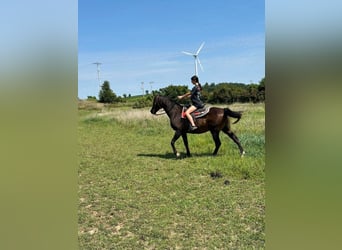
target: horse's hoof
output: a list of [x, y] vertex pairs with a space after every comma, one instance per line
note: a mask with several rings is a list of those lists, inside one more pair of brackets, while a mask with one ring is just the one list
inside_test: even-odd
[[241, 154], [241, 158], [244, 157], [246, 153], [244, 152], [246, 151], [242, 151]]

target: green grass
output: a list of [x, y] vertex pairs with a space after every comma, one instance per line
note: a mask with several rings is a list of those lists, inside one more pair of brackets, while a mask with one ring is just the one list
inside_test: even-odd
[[[79, 145], [79, 249], [265, 249], [265, 163], [264, 104], [238, 104], [229, 106], [234, 110], [244, 110], [244, 114], [239, 123], [232, 125], [233, 130], [239, 138], [247, 153], [244, 158], [240, 158], [237, 146], [225, 135], [220, 133], [222, 144], [217, 157], [211, 156], [214, 146], [210, 133], [188, 136], [192, 158], [185, 157], [185, 150], [181, 137], [176, 144], [178, 151], [182, 153], [182, 159], [176, 159], [172, 153], [170, 142], [174, 132], [170, 127], [167, 116], [151, 116], [149, 109], [135, 110], [118, 108], [97, 110], [79, 110]], [[210, 173], [220, 173], [221, 177], [213, 178]]]

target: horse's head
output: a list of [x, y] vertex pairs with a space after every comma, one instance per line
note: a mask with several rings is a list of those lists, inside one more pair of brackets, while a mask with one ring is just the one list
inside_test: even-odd
[[155, 115], [160, 108], [161, 110], [161, 107], [159, 101], [160, 96], [156, 95], [158, 96], [155, 96], [153, 100], [153, 104], [151, 109], [150, 112]]

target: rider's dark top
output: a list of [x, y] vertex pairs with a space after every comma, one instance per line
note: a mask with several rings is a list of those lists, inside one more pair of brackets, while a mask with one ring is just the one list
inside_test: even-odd
[[197, 108], [202, 108], [204, 107], [204, 103], [200, 100], [200, 87], [196, 85], [192, 88], [191, 93], [191, 98], [190, 96], [192, 104], [193, 105]]

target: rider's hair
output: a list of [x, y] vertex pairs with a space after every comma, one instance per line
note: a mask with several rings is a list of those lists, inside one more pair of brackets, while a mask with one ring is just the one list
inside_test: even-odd
[[199, 78], [195, 75], [191, 77], [191, 80], [197, 82], [199, 82]]
[[199, 86], [200, 90], [201, 91], [202, 91], [202, 87], [200, 83], [199, 82], [199, 78], [195, 75], [191, 77], [191, 80], [197, 82]]

